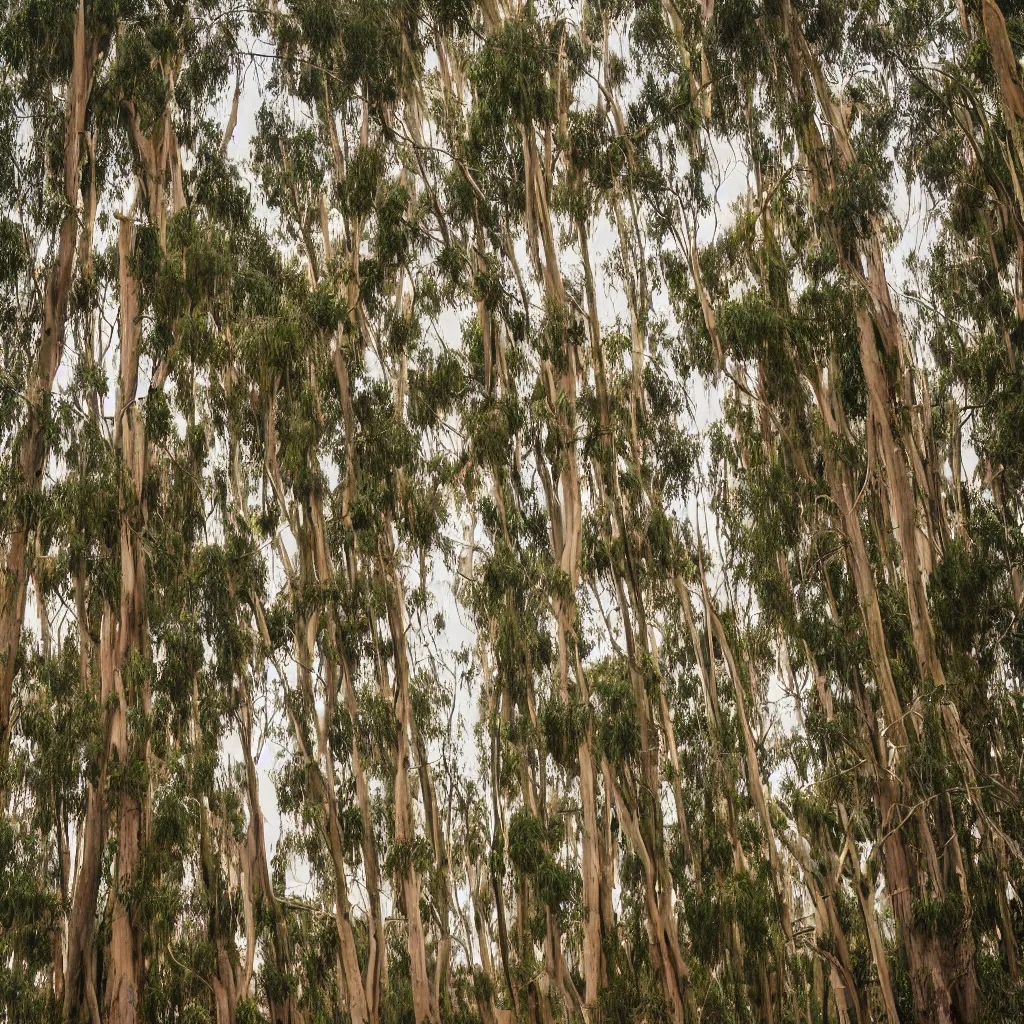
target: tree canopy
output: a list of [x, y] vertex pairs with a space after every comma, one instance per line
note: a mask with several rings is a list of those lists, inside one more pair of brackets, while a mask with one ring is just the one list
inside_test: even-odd
[[1011, 1024], [1024, 1016], [1024, 365], [1024, 8], [1007, 0], [250, 0], [0, 0], [0, 1019], [45, 1024]]

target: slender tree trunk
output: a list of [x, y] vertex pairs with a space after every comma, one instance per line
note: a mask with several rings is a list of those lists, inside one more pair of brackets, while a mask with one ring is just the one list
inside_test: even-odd
[[111, 1024], [136, 1024], [141, 998], [138, 930], [129, 895], [139, 863], [142, 805], [137, 783], [132, 778], [133, 751], [128, 726], [128, 711], [140, 701], [143, 671], [142, 656], [143, 603], [145, 596], [145, 570], [138, 538], [145, 459], [144, 427], [136, 399], [140, 338], [138, 288], [129, 266], [136, 233], [131, 219], [122, 218], [119, 225], [118, 250], [120, 277], [120, 367], [115, 446], [120, 460], [120, 531], [121, 597], [113, 675], [114, 709], [112, 732], [112, 753], [125, 776], [117, 802], [117, 850], [107, 1003]]
[[[418, 873], [412, 860], [412, 844], [414, 837], [412, 802], [408, 776], [411, 721], [412, 713], [409, 691], [409, 672], [403, 590], [397, 571], [392, 563], [396, 555], [385, 538], [381, 540], [380, 562], [387, 594], [387, 608], [395, 662], [395, 702], [398, 730], [395, 758], [395, 843], [403, 851], [400, 871], [407, 922], [414, 1009], [416, 1024], [437, 1020], [437, 1011], [433, 1004], [427, 968], [424, 932], [420, 910], [420, 887]], [[383, 532], [388, 535], [392, 527], [386, 522]]]
[[[41, 492], [47, 453], [48, 404], [64, 347], [66, 322], [80, 228], [79, 206], [81, 147], [94, 69], [98, 58], [98, 42], [87, 35], [84, 0], [78, 0], [72, 44], [72, 68], [67, 85], [63, 163], [63, 196], [65, 207], [59, 230], [54, 263], [47, 276], [43, 293], [41, 335], [27, 385], [25, 426], [15, 442], [18, 455], [19, 510], [15, 515], [0, 581], [0, 775], [6, 770], [12, 732], [11, 710], [13, 687], [24, 620], [29, 572], [28, 551], [36, 514], [37, 496]], [[0, 780], [0, 802], [6, 808], [5, 783]], [[89, 217], [95, 216], [95, 201], [85, 210]]]

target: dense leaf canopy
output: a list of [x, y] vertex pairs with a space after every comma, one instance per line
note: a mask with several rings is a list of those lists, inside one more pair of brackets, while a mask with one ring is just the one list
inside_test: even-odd
[[1024, 1019], [1024, 503], [1024, 9], [1008, 0], [286, 0], [0, 0], [0, 1020], [78, 1024], [829, 1024], [1006, 1024]]

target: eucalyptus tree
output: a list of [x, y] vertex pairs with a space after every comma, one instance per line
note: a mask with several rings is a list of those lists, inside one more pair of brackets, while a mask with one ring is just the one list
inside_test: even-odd
[[[809, 486], [806, 500], [784, 513], [817, 522], [821, 499], [833, 509], [825, 523], [842, 541], [816, 540], [806, 555], [795, 545], [796, 564], [814, 593], [819, 577], [833, 624], [864, 647], [839, 661], [807, 633], [812, 607], [779, 607], [794, 623], [827, 720], [836, 713], [829, 687], [833, 670], [855, 698], [853, 721], [865, 730], [859, 764], [869, 766], [874, 806], [860, 823], [881, 853], [888, 893], [906, 959], [902, 967], [917, 1015], [976, 1020], [980, 1011], [977, 942], [964, 850], [988, 832], [1013, 845], [1000, 819], [999, 802], [983, 799], [976, 750], [963, 719], [969, 714], [945, 634], [936, 624], [952, 564], [945, 562], [951, 537], [943, 436], [933, 417], [932, 366], [925, 356], [929, 339], [908, 333], [919, 322], [899, 312], [884, 255], [891, 188], [889, 149], [897, 135], [896, 95], [910, 84], [900, 68], [929, 54], [928, 22], [907, 13], [897, 37], [837, 6], [826, 22], [784, 5], [776, 21], [764, 21], [755, 36], [735, 25], [718, 79], [711, 71], [723, 117], [744, 121], [758, 188], [728, 240], [704, 254], [690, 308], [702, 312], [703, 326], [720, 363], [737, 382], [737, 427], [753, 412], [754, 435], [739, 441], [739, 470], [767, 483], [766, 472], [786, 475], [795, 494]], [[897, 1003], [870, 899], [860, 903], [887, 1015], [895, 1020]], [[759, 570], [766, 609], [791, 587], [793, 565], [777, 564], [777, 533]], [[847, 801], [832, 790], [827, 797], [840, 836], [839, 873], [851, 841]], [[825, 574], [815, 548], [834, 551]], [[827, 70], [830, 60], [840, 69], [839, 83]], [[859, 863], [851, 885], [862, 893]], [[960, 458], [951, 460], [959, 486]], [[992, 679], [996, 695], [1005, 681]]]
[[[11, 69], [4, 82], [4, 200], [9, 213], [5, 218], [4, 261], [5, 316], [11, 344], [5, 347], [5, 432], [10, 438], [5, 465], [6, 554], [0, 606], [0, 765], [6, 774], [12, 727], [12, 704], [29, 583], [31, 554], [48, 451], [48, 424], [52, 415], [52, 389], [63, 354], [77, 260], [87, 264], [96, 214], [95, 117], [89, 118], [93, 85], [108, 46], [111, 27], [108, 16], [87, 17], [84, 3], [65, 8], [57, 21], [50, 20], [43, 9], [30, 5], [5, 8], [3, 40], [5, 65]], [[19, 127], [25, 117], [39, 127], [25, 138]]]
[[1020, 331], [1024, 274], [1019, 17], [1009, 6], [761, 3], [302, 0], [288, 5], [5, 6], [0, 34], [0, 137], [4, 575], [0, 581], [0, 995], [12, 1020], [309, 1022], [803, 1021], [999, 1021], [1021, 1016], [1021, 652]]
[[[309, 587], [321, 597], [294, 605], [298, 684], [303, 706], [289, 709], [297, 751], [292, 808], [305, 808], [308, 778], [331, 859], [345, 999], [353, 1020], [398, 1013], [409, 999], [416, 1020], [435, 1020], [451, 1007], [452, 910], [448, 839], [429, 749], [435, 726], [429, 700], [435, 685], [425, 655], [423, 626], [436, 629], [428, 589], [435, 559], [442, 551], [451, 460], [431, 439], [443, 427], [450, 388], [424, 335], [437, 308], [433, 282], [419, 260], [426, 230], [417, 172], [400, 139], [420, 131], [417, 84], [422, 59], [417, 24], [405, 22], [400, 9], [353, 5], [325, 24], [320, 9], [302, 9], [271, 19], [282, 57], [275, 102], [264, 105], [255, 150], [262, 180], [306, 278], [302, 331], [308, 348], [300, 360], [267, 384], [266, 465], [276, 504], [297, 544], [297, 560], [281, 549], [294, 602]], [[406, 947], [396, 954], [383, 926], [386, 902], [399, 908], [405, 921]], [[357, 917], [346, 895], [352, 864], [368, 897], [367, 915]], [[306, 719], [322, 699], [315, 740]], [[311, 669], [317, 664], [323, 691], [315, 691]], [[348, 776], [340, 800], [334, 775]]]
[[[10, 11], [3, 27], [11, 55], [26, 74], [16, 102], [34, 105], [66, 95], [64, 119], [39, 105], [30, 131], [10, 140], [22, 199], [17, 207], [22, 240], [37, 247], [41, 288], [36, 288], [43, 341], [27, 361], [26, 420], [10, 435], [23, 477], [13, 492], [5, 584], [4, 627], [12, 637], [4, 693], [18, 670], [17, 707], [21, 714], [17, 769], [8, 776], [14, 830], [48, 821], [35, 852], [41, 887], [55, 894], [51, 911], [24, 923], [29, 942], [52, 944], [49, 1004], [73, 1019], [107, 1013], [114, 1019], [134, 1019], [145, 1001], [146, 981], [158, 980], [166, 946], [180, 923], [173, 898], [157, 909], [149, 896], [165, 884], [176, 844], [161, 833], [155, 850], [150, 826], [161, 825], [169, 788], [185, 784], [185, 762], [175, 763], [183, 732], [152, 728], [153, 706], [182, 683], [168, 682], [176, 666], [158, 627], [150, 634], [147, 571], [156, 564], [155, 588], [176, 554], [163, 540], [183, 534], [192, 545], [203, 502], [201, 488], [185, 489], [181, 505], [167, 504], [168, 463], [146, 454], [147, 415], [164, 431], [179, 408], [192, 427], [188, 450], [202, 465], [194, 405], [167, 403], [161, 388], [169, 376], [183, 397], [207, 358], [196, 330], [180, 344], [189, 325], [201, 332], [211, 290], [224, 284], [215, 274], [199, 287], [183, 266], [182, 249], [192, 245], [203, 274], [202, 236], [168, 239], [168, 215], [184, 211], [194, 172], [201, 179], [212, 126], [206, 106], [218, 93], [230, 61], [230, 22], [212, 27], [202, 19], [214, 12], [115, 11], [78, 6], [50, 24], [32, 5]], [[33, 236], [47, 188], [31, 189], [34, 173], [63, 175], [62, 204], [48, 219], [60, 229], [54, 240]], [[19, 652], [28, 577], [43, 646]], [[121, 176], [137, 170], [136, 201], [113, 223], [130, 199]], [[67, 91], [55, 89], [42, 78], [44, 63], [59, 82], [70, 67]], [[64, 352], [69, 382], [51, 395]], [[182, 147], [199, 158], [190, 171], [182, 168]], [[58, 125], [66, 142], [56, 151], [48, 140]], [[161, 538], [160, 557], [145, 556], [153, 537]], [[168, 245], [178, 248], [178, 265], [165, 261]], [[52, 487], [42, 487], [49, 450]], [[5, 773], [10, 734], [5, 703]], [[109, 389], [111, 370], [117, 379], [117, 406]], [[140, 363], [150, 379], [138, 394]], [[117, 857], [109, 861], [108, 837], [115, 838]], [[97, 903], [101, 890], [112, 896], [105, 909]], [[155, 330], [142, 326], [150, 310]]]

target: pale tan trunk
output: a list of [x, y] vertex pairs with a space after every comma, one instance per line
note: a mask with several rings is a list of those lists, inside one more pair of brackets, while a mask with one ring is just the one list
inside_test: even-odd
[[[246, 934], [246, 958], [238, 988], [240, 1000], [249, 997], [255, 965], [256, 943], [255, 898], [259, 897], [270, 912], [272, 933], [271, 951], [277, 971], [285, 976], [291, 970], [291, 945], [287, 925], [272, 885], [265, 836], [265, 826], [259, 793], [259, 781], [253, 753], [253, 722], [252, 703], [244, 675], [240, 673], [237, 679], [239, 697], [238, 722], [245, 766], [249, 821], [241, 857], [243, 910]], [[283, 1000], [269, 1000], [268, 1005], [272, 1024], [305, 1024], [294, 994], [289, 992]], [[233, 514], [237, 521], [248, 504], [243, 489], [237, 437], [230, 439], [231, 457], [231, 480], [235, 503]], [[268, 652], [273, 650], [259, 594], [247, 595], [255, 614], [260, 639]], [[226, 582], [233, 601], [238, 599], [230, 573]], [[229, 368], [224, 388], [230, 393], [233, 380]], [[278, 667], [279, 677], [285, 677]]]
[[[344, 859], [344, 846], [338, 813], [333, 752], [328, 738], [327, 717], [334, 704], [333, 665], [325, 667], [328, 679], [327, 712], [322, 721], [315, 710], [317, 705], [312, 683], [312, 671], [316, 650], [316, 639], [319, 628], [319, 615], [315, 613], [305, 622], [305, 629], [296, 629], [296, 649], [299, 655], [297, 677], [316, 721], [316, 754], [314, 758], [306, 743], [303, 727], [297, 720], [293, 722], [296, 737], [310, 766], [316, 792], [321, 802], [325, 825], [325, 835], [334, 871], [335, 889], [335, 921], [339, 939], [341, 959], [349, 1012], [354, 1024], [365, 1024], [369, 1015], [362, 976], [359, 968], [348, 893], [347, 871]], [[314, 559], [310, 537], [312, 516], [307, 505], [302, 518], [304, 525], [298, 529], [299, 567], [303, 580], [312, 581], [314, 577]]]
[[[410, 858], [404, 866], [401, 879], [406, 913], [414, 1012], [416, 1024], [437, 1019], [437, 1011], [433, 1004], [426, 960], [425, 938], [420, 911], [420, 886], [417, 872], [411, 860], [411, 844], [414, 837], [412, 799], [408, 780], [409, 744], [412, 712], [409, 693], [409, 674], [403, 592], [398, 574], [389, 563], [395, 557], [393, 552], [381, 553], [381, 563], [387, 589], [388, 618], [395, 654], [396, 711], [398, 716], [398, 732], [395, 756], [395, 843], [407, 847]], [[391, 528], [388, 523], [384, 531], [389, 532]]]
[[[259, 795], [259, 783], [255, 762], [252, 755], [252, 715], [248, 692], [241, 680], [242, 706], [240, 718], [249, 810], [249, 824], [247, 834], [243, 884], [246, 888], [243, 893], [251, 899], [253, 894], [260, 896], [270, 911], [272, 923], [272, 949], [278, 971], [286, 975], [291, 969], [291, 948], [288, 928], [272, 885], [265, 839], [264, 820]], [[289, 993], [282, 1002], [270, 1001], [269, 1008], [273, 1024], [305, 1024], [293, 993]], [[255, 928], [249, 919], [253, 911], [246, 901], [247, 954], [240, 991], [240, 998], [248, 997], [254, 966], [255, 944]], [[265, 622], [257, 604], [262, 640], [269, 645]]]
[[[556, 420], [561, 461], [557, 496], [554, 483], [543, 473], [551, 528], [552, 552], [574, 593], [579, 583], [582, 542], [582, 506], [579, 465], [575, 447], [577, 376], [577, 352], [569, 338], [563, 339], [564, 370], [556, 377], [552, 366], [547, 360], [541, 370], [551, 411]], [[582, 859], [584, 919], [584, 1017], [595, 1011], [603, 975], [601, 923], [601, 879], [594, 760], [589, 733], [585, 733], [577, 751], [580, 763], [580, 798], [583, 812]], [[527, 190], [545, 258], [540, 263], [543, 285], [549, 301], [557, 308], [565, 307], [565, 295], [547, 196], [548, 175], [542, 164], [531, 130], [522, 131]], [[558, 678], [562, 702], [567, 705], [570, 698], [569, 675], [577, 660], [573, 637], [577, 613], [574, 599], [557, 598], [553, 602], [558, 634]], [[549, 971], [569, 1010], [561, 961], [561, 939], [549, 929]], [[583, 698], [587, 699], [582, 673], [577, 673]], [[586, 239], [581, 227], [580, 237]]]
[[434, 783], [426, 747], [416, 723], [412, 721], [413, 745], [416, 753], [426, 828], [434, 853], [435, 866], [439, 882], [437, 889], [437, 915], [439, 919], [440, 932], [436, 957], [433, 990], [434, 1005], [440, 1014], [443, 1005], [450, 1010], [452, 994], [449, 990], [449, 971], [452, 952], [452, 939], [450, 917], [452, 899], [448, 884], [449, 878], [448, 848], [442, 828]]
[[[115, 447], [121, 459], [122, 484], [119, 502], [121, 521], [121, 601], [114, 671], [115, 708], [112, 729], [112, 754], [124, 765], [131, 756], [128, 711], [139, 699], [129, 670], [131, 657], [141, 658], [145, 573], [137, 536], [137, 513], [143, 484], [145, 449], [142, 420], [136, 400], [140, 340], [138, 290], [129, 266], [134, 244], [134, 224], [127, 218], [120, 219], [118, 245], [120, 276], [120, 375], [115, 427]], [[142, 807], [137, 795], [126, 790], [119, 796], [116, 876], [111, 933], [107, 1003], [111, 1024], [135, 1024], [140, 1001], [139, 980], [141, 965], [138, 961], [139, 943], [132, 908], [126, 901], [139, 860]]]
[[[41, 334], [27, 386], [27, 414], [24, 428], [17, 440], [19, 480], [23, 505], [8, 542], [4, 570], [0, 575], [0, 770], [6, 765], [12, 732], [11, 707], [14, 678], [25, 613], [28, 575], [28, 552], [32, 522], [33, 497], [41, 490], [47, 453], [46, 423], [48, 419], [45, 409], [63, 353], [68, 305], [72, 285], [79, 228], [79, 195], [81, 147], [94, 67], [98, 58], [98, 43], [86, 35], [84, 0], [78, 1], [72, 45], [72, 68], [67, 85], [65, 122], [63, 199], [66, 205], [60, 228], [55, 261], [46, 278], [43, 296]], [[89, 218], [96, 216], [94, 203], [86, 210]], [[0, 804], [6, 807], [6, 793], [0, 788]]]
[[888, 966], [888, 960], [876, 913], [874, 894], [861, 870], [858, 852], [855, 845], [851, 844], [850, 858], [854, 868], [854, 882], [874, 964], [878, 975], [880, 990], [888, 1024], [900, 1024], [898, 1012]]
[[[1021, 84], [1021, 72], [1009, 36], [1004, 15], [996, 0], [981, 0], [981, 19], [984, 33], [990, 49], [997, 78], [1004, 115], [1012, 138], [1017, 167], [1013, 167], [1013, 159], [1009, 160], [1011, 172], [1016, 179], [1018, 169], [1024, 167], [1024, 155], [1021, 136], [1024, 119], [1024, 89]], [[1019, 215], [1024, 217], [1024, 205], [1018, 187], [1015, 191], [1020, 208]]]
[[[364, 871], [370, 912], [369, 955], [365, 982], [362, 986], [366, 1015], [371, 1020], [376, 1020], [381, 996], [381, 964], [386, 951], [380, 900], [378, 856], [373, 835], [369, 794], [357, 736], [354, 732], [351, 751], [351, 764], [363, 826], [362, 846]], [[329, 606], [326, 629], [329, 648], [337, 654], [325, 659], [324, 674], [327, 686], [325, 722], [333, 719], [338, 697], [338, 672], [340, 668], [346, 708], [353, 723], [358, 722], [358, 705], [348, 660], [338, 645], [338, 624], [334, 607]], [[334, 565], [327, 546], [325, 521], [320, 497], [311, 496], [308, 507], [317, 574], [322, 582], [333, 585], [336, 581]], [[319, 739], [322, 749], [322, 756], [328, 767], [328, 789], [334, 793], [334, 754], [330, 744], [328, 731], [323, 729]], [[357, 961], [346, 953], [342, 960], [348, 975]], [[337, 818], [336, 801], [332, 797], [332, 815]]]
[[[72, 1024], [77, 1024], [96, 1002], [95, 973], [96, 951], [94, 945], [96, 907], [101, 877], [103, 854], [107, 831], [106, 774], [112, 719], [108, 711], [104, 725], [105, 742], [100, 761], [96, 786], [90, 787], [85, 821], [81, 860], [68, 927], [68, 942], [64, 1010], [65, 1015]], [[113, 689], [114, 640], [112, 615], [108, 610], [103, 613], [98, 651], [100, 691], [100, 704], [105, 707]], [[85, 607], [83, 599], [79, 604], [80, 628], [85, 629]]]
[[783, 930], [788, 943], [793, 948], [793, 929], [790, 911], [790, 896], [784, 887], [788, 885], [787, 876], [783, 870], [775, 833], [760, 771], [759, 759], [746, 707], [745, 689], [739, 667], [724, 627], [718, 615], [712, 609], [712, 624], [719, 641], [733, 683], [738, 717], [743, 738], [748, 781], [752, 798], [764, 829], [767, 848], [778, 900]]

